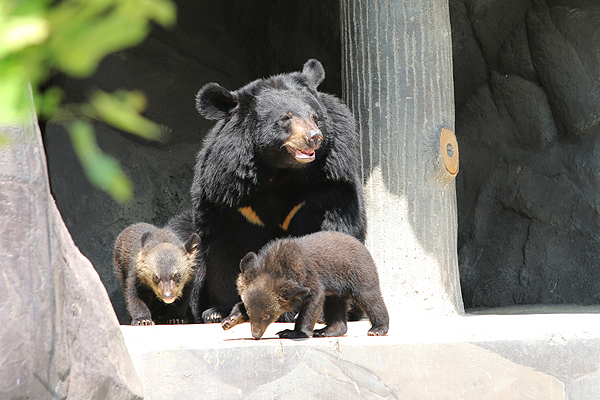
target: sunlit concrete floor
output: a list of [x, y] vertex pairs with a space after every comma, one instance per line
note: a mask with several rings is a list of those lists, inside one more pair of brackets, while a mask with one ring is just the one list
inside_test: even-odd
[[437, 317], [393, 316], [389, 334], [384, 337], [370, 337], [366, 335], [369, 325], [368, 321], [350, 322], [348, 333], [344, 337], [297, 340], [277, 339], [276, 332], [293, 325], [280, 323], [271, 325], [261, 340], [252, 340], [248, 322], [224, 332], [218, 324], [144, 327], [123, 326], [122, 331], [136, 369], [142, 381], [146, 399], [184, 400], [191, 399], [456, 399], [547, 399], [600, 400], [600, 305], [590, 307], [543, 305], [469, 311], [465, 316]]

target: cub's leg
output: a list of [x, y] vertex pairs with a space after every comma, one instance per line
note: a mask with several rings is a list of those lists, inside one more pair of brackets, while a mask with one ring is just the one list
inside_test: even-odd
[[320, 337], [343, 336], [347, 331], [347, 301], [337, 296], [327, 296], [324, 303], [323, 310], [326, 326], [323, 328], [314, 331], [314, 337]]
[[221, 321], [221, 325], [224, 330], [228, 330], [234, 326], [249, 320], [244, 304], [240, 300], [233, 308], [230, 314], [225, 318]]
[[147, 304], [140, 298], [137, 288], [137, 282], [134, 275], [129, 275], [125, 295], [126, 306], [132, 319], [131, 325], [154, 325], [154, 322]]
[[360, 293], [355, 293], [354, 299], [363, 309], [367, 315], [371, 323], [371, 327], [368, 332], [368, 336], [378, 336], [387, 334], [389, 327], [389, 315], [381, 294], [378, 288], [372, 288], [369, 290], [364, 290]]
[[305, 297], [297, 316], [294, 328], [294, 330], [284, 330], [277, 333], [280, 338], [288, 338], [292, 339], [299, 338], [307, 338], [312, 336], [314, 332], [314, 327], [321, 313], [325, 299], [324, 291], [319, 291], [317, 292], [312, 292]]

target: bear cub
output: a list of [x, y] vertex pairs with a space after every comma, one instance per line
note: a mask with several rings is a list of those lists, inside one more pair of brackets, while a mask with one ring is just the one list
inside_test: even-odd
[[196, 257], [200, 239], [196, 233], [191, 234], [185, 243], [170, 229], [160, 229], [148, 223], [136, 223], [126, 228], [116, 239], [114, 255], [114, 267], [122, 288], [128, 310], [132, 318], [131, 325], [153, 325], [157, 323], [186, 323], [192, 320], [189, 303], [196, 263]]
[[[252, 336], [256, 339], [260, 339], [268, 326], [286, 312], [298, 311], [294, 329], [277, 332], [281, 338], [298, 338], [334, 336], [344, 335], [347, 330], [347, 303], [351, 299], [365, 311], [371, 323], [368, 335], [384, 335], [388, 332], [389, 316], [380, 291], [378, 274], [370, 253], [360, 241], [347, 234], [331, 231], [324, 231], [297, 238], [278, 239], [268, 244], [257, 254], [250, 252], [240, 262], [241, 273], [237, 280], [237, 287], [242, 301], [236, 304], [230, 315], [222, 321], [222, 327], [226, 330], [242, 322], [250, 320]], [[326, 325], [323, 329], [313, 330], [323, 310]]]

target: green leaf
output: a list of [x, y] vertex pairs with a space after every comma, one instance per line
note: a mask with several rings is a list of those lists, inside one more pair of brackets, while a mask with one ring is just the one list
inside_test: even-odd
[[15, 17], [0, 24], [0, 58], [4, 57], [9, 54], [23, 49], [28, 46], [40, 44], [46, 40], [49, 34], [49, 24], [44, 18], [32, 16], [33, 17]]
[[84, 121], [78, 120], [69, 125], [68, 129], [75, 152], [83, 167], [84, 171], [90, 182], [99, 188], [106, 191], [116, 200], [122, 203], [131, 199], [133, 195], [132, 187], [130, 182], [121, 169], [118, 161], [102, 152], [99, 148], [96, 141], [93, 129], [90, 123]]
[[125, 131], [136, 134], [148, 140], [159, 140], [161, 135], [161, 127], [138, 113], [145, 109], [146, 101], [144, 95], [140, 92], [118, 91], [113, 95], [97, 90], [89, 101], [95, 112], [96, 116], [113, 126]]

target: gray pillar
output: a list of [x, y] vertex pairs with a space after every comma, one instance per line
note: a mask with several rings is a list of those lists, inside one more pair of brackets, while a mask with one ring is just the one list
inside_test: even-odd
[[447, 0], [376, 1], [370, 0], [341, 0], [344, 97], [356, 117], [361, 138], [361, 159], [367, 206], [368, 227], [367, 244], [378, 266], [383, 294], [391, 314], [417, 313], [450, 315], [463, 312], [457, 264], [457, 215], [454, 177], [458, 171], [458, 148], [454, 135], [454, 106], [450, 24]]

